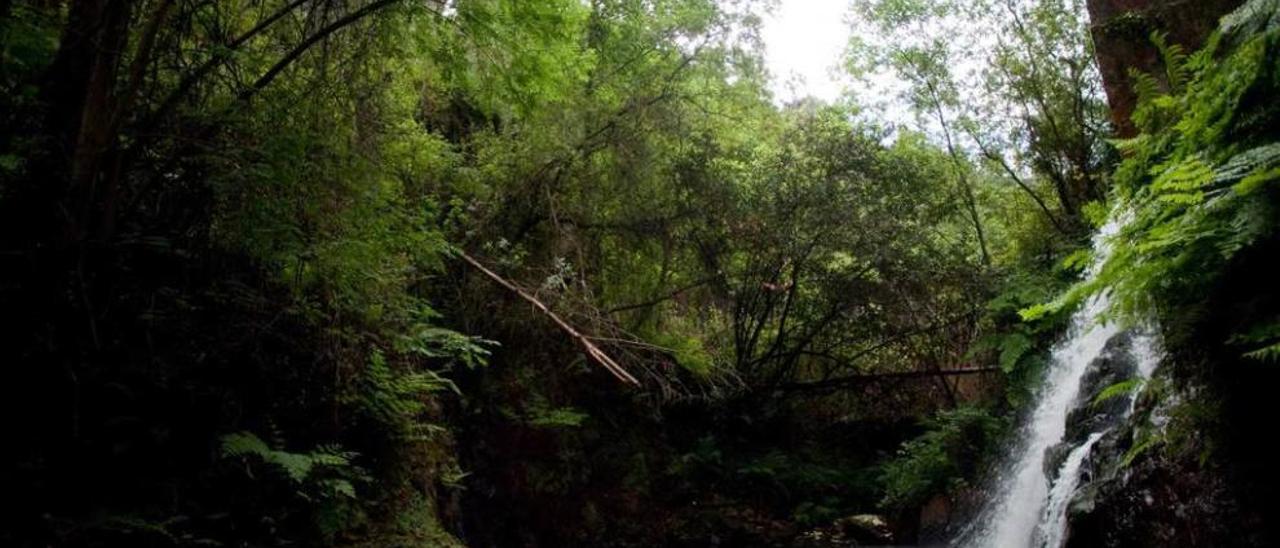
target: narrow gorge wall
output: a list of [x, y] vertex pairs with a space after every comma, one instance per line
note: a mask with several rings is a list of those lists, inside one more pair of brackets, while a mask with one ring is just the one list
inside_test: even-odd
[[1243, 4], [1243, 0], [1088, 0], [1087, 4], [1092, 24], [1092, 33], [1100, 72], [1111, 109], [1113, 122], [1120, 136], [1129, 137], [1136, 133], [1130, 117], [1136, 105], [1136, 98], [1128, 72], [1132, 69], [1157, 75], [1162, 69], [1159, 53], [1149, 39], [1152, 32], [1166, 32], [1169, 40], [1194, 52], [1215, 28], [1220, 17]]

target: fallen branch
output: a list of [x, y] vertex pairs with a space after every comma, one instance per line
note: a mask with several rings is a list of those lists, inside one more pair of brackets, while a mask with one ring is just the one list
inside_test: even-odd
[[530, 294], [487, 268], [478, 261], [463, 251], [459, 250], [458, 255], [461, 259], [501, 286], [514, 293], [531, 304], [573, 339], [581, 347], [588, 357], [603, 367], [619, 381], [638, 386], [640, 382], [594, 343], [590, 339], [549, 309], [546, 305]]
[[935, 378], [990, 373], [1001, 371], [1000, 367], [981, 367], [973, 368], [942, 370], [926, 370], [899, 372], [873, 373], [849, 376], [819, 381], [789, 383], [781, 385], [779, 389], [790, 391], [835, 389], [849, 386], [896, 379]]

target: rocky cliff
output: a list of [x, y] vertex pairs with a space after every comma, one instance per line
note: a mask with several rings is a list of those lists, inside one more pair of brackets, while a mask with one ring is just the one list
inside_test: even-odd
[[1196, 50], [1216, 27], [1219, 18], [1242, 4], [1244, 0], [1088, 0], [1087, 4], [1092, 24], [1091, 28], [1100, 72], [1111, 109], [1113, 123], [1120, 136], [1129, 137], [1137, 132], [1130, 119], [1137, 101], [1130, 69], [1158, 75], [1162, 73], [1161, 56], [1149, 38], [1153, 32], [1166, 33], [1169, 41], [1181, 45], [1189, 50]]

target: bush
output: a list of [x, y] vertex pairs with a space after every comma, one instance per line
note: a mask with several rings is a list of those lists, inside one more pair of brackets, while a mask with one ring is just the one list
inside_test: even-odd
[[986, 410], [973, 407], [962, 407], [943, 412], [926, 424], [926, 433], [904, 444], [895, 458], [882, 465], [881, 481], [884, 487], [883, 507], [897, 509], [921, 504], [931, 496], [959, 488], [972, 479], [1002, 431], [1001, 423]]

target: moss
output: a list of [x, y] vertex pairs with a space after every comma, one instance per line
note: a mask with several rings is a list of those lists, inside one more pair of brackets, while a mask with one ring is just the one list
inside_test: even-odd
[[1129, 10], [1105, 21], [1096, 27], [1104, 34], [1118, 38], [1141, 39], [1146, 37], [1155, 27], [1153, 22], [1144, 11]]

